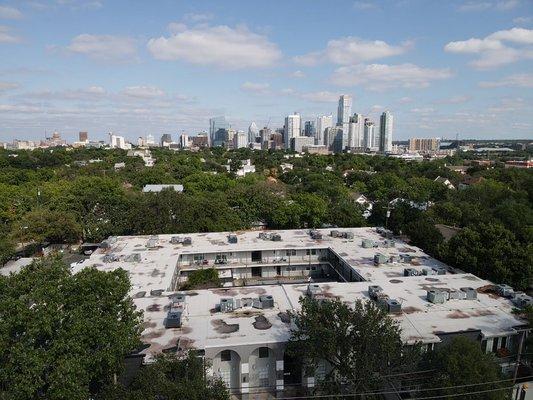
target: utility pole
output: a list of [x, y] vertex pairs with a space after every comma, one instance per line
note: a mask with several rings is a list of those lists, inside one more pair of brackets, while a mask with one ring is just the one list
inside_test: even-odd
[[[512, 383], [513, 383], [511, 390], [511, 398], [515, 387], [521, 356], [523, 345], [526, 333], [526, 332], [530, 330], [526, 328], [519, 331], [520, 333], [520, 340], [519, 344], [517, 357], [514, 370]], [[516, 399], [518, 399], [519, 390], [517, 390]]]

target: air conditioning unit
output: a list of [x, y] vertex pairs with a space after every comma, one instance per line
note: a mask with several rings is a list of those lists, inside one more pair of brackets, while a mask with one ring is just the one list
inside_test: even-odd
[[423, 275], [437, 275], [437, 271], [434, 270], [429, 268], [424, 268], [422, 271]]
[[156, 297], [157, 297], [161, 296], [164, 291], [163, 289], [153, 289], [150, 291], [150, 295]]
[[418, 276], [419, 274], [417, 270], [413, 268], [405, 268], [404, 271], [404, 276]]
[[227, 312], [231, 312], [233, 311], [235, 307], [233, 298], [222, 298], [219, 305], [220, 311], [225, 313]]
[[445, 275], [446, 273], [446, 268], [444, 267], [432, 267], [432, 271], [433, 269], [436, 273], [436, 275]]
[[374, 263], [375, 265], [379, 265], [387, 263], [388, 259], [388, 257], [380, 253], [379, 253], [374, 256]]
[[334, 230], [330, 231], [330, 236], [335, 238], [338, 237], [339, 237], [340, 233], [338, 230]]
[[477, 299], [477, 292], [474, 288], [468, 287], [464, 287], [459, 289], [466, 294], [465, 295], [464, 299], [468, 300], [472, 300]]
[[402, 307], [401, 308], [401, 303], [395, 299], [388, 299], [387, 302], [387, 311], [390, 313], [396, 314], [401, 313]]
[[228, 242], [234, 244], [238, 242], [238, 240], [237, 235], [233, 234], [229, 234], [228, 237]]
[[311, 230], [310, 233], [311, 238], [315, 240], [322, 240], [322, 233], [316, 230]]
[[180, 311], [172, 311], [172, 310], [167, 313], [167, 317], [165, 321], [165, 327], [168, 328], [180, 328], [182, 325], [182, 312]]
[[269, 295], [264, 295], [259, 298], [263, 309], [268, 308], [273, 308], [274, 306], [274, 301], [273, 296]]
[[442, 304], [446, 302], [448, 298], [448, 294], [447, 292], [435, 289], [433, 289], [427, 291], [427, 300], [432, 303], [437, 304]]
[[372, 285], [368, 287], [369, 297], [375, 300], [376, 300], [379, 294], [383, 292], [383, 290], [381, 286], [376, 285]]
[[309, 284], [307, 288], [307, 295], [312, 298], [314, 298], [321, 294], [322, 292], [322, 290], [320, 286], [316, 284]]
[[375, 246], [375, 242], [373, 240], [369, 239], [363, 239], [362, 242], [362, 247], [365, 248], [374, 248]]
[[508, 285], [504, 284], [500, 284], [495, 287], [497, 293], [501, 296], [511, 298], [514, 296], [514, 291], [512, 287]]
[[463, 291], [455, 289], [449, 289], [448, 292], [448, 299], [451, 300], [461, 300], [466, 298], [466, 294]]

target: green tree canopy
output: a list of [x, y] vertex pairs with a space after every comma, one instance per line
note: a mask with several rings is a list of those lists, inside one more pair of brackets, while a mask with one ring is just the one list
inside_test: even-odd
[[113, 380], [114, 375], [120, 372], [124, 356], [139, 346], [141, 315], [136, 311], [128, 295], [130, 284], [126, 271], [120, 269], [105, 273], [89, 267], [72, 276], [69, 268], [57, 258], [49, 258], [26, 267], [20, 273], [0, 278], [0, 399], [75, 399], [86, 400], [94, 393]]

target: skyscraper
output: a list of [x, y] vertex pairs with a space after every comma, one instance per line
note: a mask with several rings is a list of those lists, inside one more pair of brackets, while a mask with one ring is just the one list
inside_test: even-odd
[[348, 137], [348, 148], [359, 148], [363, 147], [364, 137], [365, 119], [361, 114], [355, 113], [350, 119]]
[[248, 130], [248, 142], [250, 143], [254, 143], [256, 142], [258, 137], [259, 137], [259, 130], [255, 122], [252, 122], [249, 127]]
[[331, 128], [333, 125], [333, 116], [331, 115], [322, 115], [317, 117], [316, 129], [315, 140], [315, 144], [317, 145], [321, 145], [326, 144], [324, 139], [325, 137], [325, 132], [327, 128]]
[[88, 140], [88, 133], [86, 132], [79, 132], [79, 142], [87, 142]]
[[294, 136], [295, 137], [301, 136], [301, 116], [297, 113], [293, 113], [295, 114], [290, 115], [285, 118], [284, 133], [284, 144], [285, 148], [290, 148], [291, 140]]
[[312, 137], [314, 138], [316, 134], [315, 123], [314, 121], [305, 121], [304, 128], [304, 135], [308, 137]]
[[372, 149], [374, 148], [375, 140], [375, 128], [374, 123], [367, 118], [365, 119], [364, 128], [364, 142], [363, 147], [366, 149]]
[[380, 140], [379, 145], [379, 150], [382, 152], [391, 152], [392, 150], [393, 121], [393, 117], [388, 110], [382, 113], [380, 120], [380, 129], [379, 136]]
[[172, 139], [171, 134], [163, 134], [160, 139], [160, 146], [163, 147], [167, 147], [172, 143]]
[[351, 116], [352, 100], [351, 96], [344, 94], [340, 96], [338, 104], [337, 123], [338, 126], [343, 126], [348, 124], [350, 116]]
[[233, 137], [233, 148], [236, 149], [243, 148], [247, 147], [248, 143], [248, 135], [243, 131], [237, 131]]
[[209, 134], [210, 146], [221, 146], [224, 142], [226, 138], [226, 132], [230, 127], [226, 120], [224, 116], [220, 116], [218, 117], [214, 117], [209, 120], [210, 125]]

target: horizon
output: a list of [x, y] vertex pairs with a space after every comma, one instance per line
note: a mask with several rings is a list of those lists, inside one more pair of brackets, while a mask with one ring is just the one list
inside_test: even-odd
[[252, 122], [275, 129], [282, 127], [284, 117], [298, 111], [306, 122], [321, 114], [336, 115], [339, 94], [352, 95], [352, 112], [361, 113], [377, 122], [382, 111], [389, 110], [395, 118], [393, 141], [405, 141], [412, 137], [459, 137], [474, 140], [531, 140], [533, 136], [533, 4], [526, 0], [461, 0], [439, 3], [418, 0], [302, 2], [258, 4], [241, 1], [220, 4], [215, 1], [179, 4], [166, 0], [153, 3], [95, 0], [53, 0], [36, 2], [0, 1], [0, 53], [4, 62], [0, 70], [0, 141], [39, 140], [57, 130], [65, 140], [74, 141], [80, 131], [88, 131], [90, 140], [105, 140], [109, 131], [133, 141], [150, 134], [157, 138], [166, 133], [195, 135], [209, 129], [209, 119], [223, 114], [234, 129], [246, 131]]

